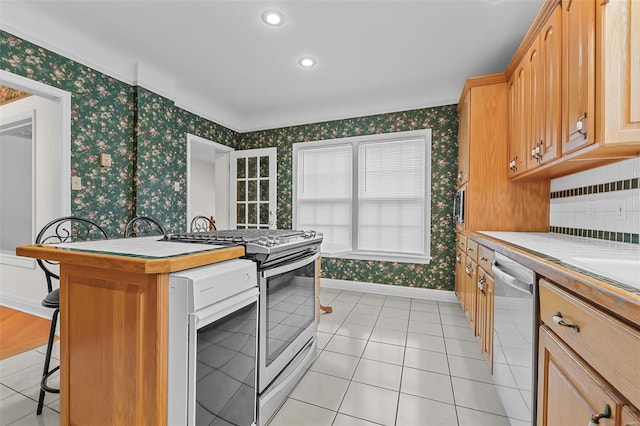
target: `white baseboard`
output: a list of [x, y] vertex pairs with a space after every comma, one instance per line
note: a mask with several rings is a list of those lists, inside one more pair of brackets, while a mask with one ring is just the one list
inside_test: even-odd
[[7, 294], [0, 293], [0, 305], [7, 307], [50, 320], [53, 314], [54, 310], [49, 308], [43, 307], [41, 304], [29, 299], [25, 299]]
[[354, 291], [404, 297], [456, 303], [459, 303], [453, 291], [429, 289], [382, 284], [351, 281], [325, 278], [321, 278], [321, 287], [326, 288]]

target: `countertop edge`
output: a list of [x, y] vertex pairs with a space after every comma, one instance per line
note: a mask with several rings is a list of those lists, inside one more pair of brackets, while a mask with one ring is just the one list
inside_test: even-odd
[[545, 277], [583, 299], [596, 304], [610, 313], [624, 321], [633, 323], [636, 327], [640, 327], [640, 295], [631, 292], [581, 273], [573, 269], [559, 265], [543, 258], [527, 252], [515, 245], [477, 232], [468, 232], [467, 236], [481, 244], [512, 259], [533, 270], [538, 274]]
[[130, 272], [149, 274], [164, 273], [169, 273], [241, 257], [245, 255], [244, 246], [236, 246], [163, 258], [148, 258], [93, 252], [78, 251], [58, 248], [53, 245], [49, 246], [27, 245], [16, 247], [16, 254], [20, 256], [49, 260], [64, 263]]

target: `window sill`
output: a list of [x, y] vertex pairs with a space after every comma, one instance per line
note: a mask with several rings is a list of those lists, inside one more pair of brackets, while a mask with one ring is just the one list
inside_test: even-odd
[[430, 264], [431, 256], [412, 256], [390, 255], [385, 255], [374, 253], [354, 253], [321, 253], [322, 257], [328, 258], [361, 260], [385, 262], [405, 263], [418, 264]]

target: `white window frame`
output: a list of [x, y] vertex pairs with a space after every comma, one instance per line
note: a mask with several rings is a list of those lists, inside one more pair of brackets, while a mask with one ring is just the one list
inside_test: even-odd
[[[431, 156], [432, 134], [431, 129], [422, 129], [420, 130], [360, 136], [298, 143], [293, 144], [293, 177], [292, 212], [293, 228], [297, 229], [298, 192], [297, 191], [298, 151], [311, 148], [326, 147], [351, 144], [353, 150], [352, 179], [352, 211], [351, 234], [352, 250], [345, 253], [322, 253], [322, 257], [396, 262], [405, 263], [428, 264], [431, 259], [430, 245], [431, 235]], [[424, 142], [425, 163], [424, 201], [425, 205], [424, 226], [425, 245], [423, 255], [405, 255], [397, 253], [374, 252], [358, 250], [357, 246], [358, 236], [358, 147], [361, 143], [372, 142], [390, 142], [422, 138]]]

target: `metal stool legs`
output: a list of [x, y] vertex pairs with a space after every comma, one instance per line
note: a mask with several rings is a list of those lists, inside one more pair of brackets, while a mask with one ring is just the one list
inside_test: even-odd
[[44, 402], [45, 392], [56, 393], [60, 393], [59, 389], [50, 388], [47, 384], [48, 378], [59, 369], [59, 365], [50, 371], [49, 370], [52, 350], [54, 341], [59, 309], [55, 309], [52, 318], [51, 325], [46, 354], [40, 393], [37, 410], [37, 415], [41, 415]]

